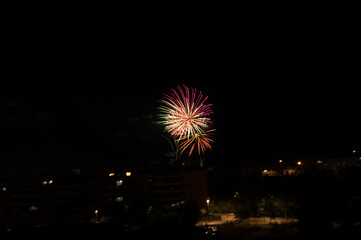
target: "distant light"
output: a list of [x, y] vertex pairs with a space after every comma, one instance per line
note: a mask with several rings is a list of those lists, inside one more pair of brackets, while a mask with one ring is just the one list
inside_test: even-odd
[[279, 163], [282, 163], [284, 161], [281, 159], [280, 158]]
[[317, 164], [322, 164], [322, 160], [317, 160]]
[[267, 172], [267, 169], [266, 169], [264, 170], [263, 171], [263, 172]]
[[47, 183], [52, 184], [53, 182], [53, 180], [49, 180], [49, 182]]
[[115, 175], [115, 173], [109, 173], [108, 177], [109, 176], [110, 177]]
[[356, 153], [356, 150], [351, 151], [354, 153]]
[[8, 189], [6, 187], [1, 187], [3, 188], [0, 190], [5, 191]]
[[49, 183], [47, 181], [43, 181], [42, 184], [43, 185], [47, 185]]
[[303, 162], [299, 161], [298, 160], [297, 165], [302, 165], [302, 163]]
[[131, 176], [132, 173], [130, 172], [126, 172], [126, 176]]

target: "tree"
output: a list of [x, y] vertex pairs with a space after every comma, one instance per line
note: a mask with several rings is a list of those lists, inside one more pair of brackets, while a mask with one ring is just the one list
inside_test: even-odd
[[198, 221], [200, 217], [200, 210], [196, 201], [190, 200], [185, 203], [179, 208], [179, 212], [180, 220], [183, 225], [192, 225], [198, 222]]

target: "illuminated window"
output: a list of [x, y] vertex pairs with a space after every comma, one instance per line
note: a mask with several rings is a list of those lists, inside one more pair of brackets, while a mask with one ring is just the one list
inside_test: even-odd
[[36, 206], [30, 206], [29, 209], [29, 211], [34, 211], [38, 210], [38, 207]]
[[115, 200], [117, 202], [122, 202], [123, 201], [123, 197], [116, 197]]
[[117, 186], [122, 186], [123, 182], [122, 180], [117, 180], [116, 183]]
[[74, 169], [72, 170], [73, 174], [74, 175], [80, 175], [81, 171], [80, 169]]
[[171, 205], [169, 206], [174, 207], [180, 206], [180, 202], [179, 201], [177, 202], [171, 203]]

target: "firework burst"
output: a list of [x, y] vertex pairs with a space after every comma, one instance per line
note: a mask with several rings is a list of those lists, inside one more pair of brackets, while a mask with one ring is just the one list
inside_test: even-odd
[[191, 90], [185, 86], [181, 87], [177, 86], [178, 92], [171, 88], [171, 94], [164, 94], [164, 98], [160, 101], [162, 105], [160, 108], [160, 124], [164, 125], [165, 129], [174, 139], [182, 154], [190, 146], [190, 155], [196, 145], [198, 148], [198, 153], [204, 153], [207, 148], [210, 148], [210, 142], [214, 142], [209, 137], [209, 133], [215, 130], [207, 130], [212, 123], [210, 117], [213, 112], [211, 109], [212, 104], [205, 104], [205, 102], [208, 98], [207, 96], [203, 97], [202, 92], [197, 93], [197, 90], [192, 88]]

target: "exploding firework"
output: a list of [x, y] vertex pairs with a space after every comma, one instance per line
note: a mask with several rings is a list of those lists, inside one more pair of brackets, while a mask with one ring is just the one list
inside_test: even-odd
[[161, 119], [160, 123], [164, 125], [166, 130], [174, 137], [179, 141], [185, 138], [189, 139], [196, 134], [202, 134], [211, 122], [209, 115], [214, 112], [210, 109], [211, 104], [204, 104], [208, 97], [204, 97], [200, 91], [197, 97], [197, 89], [191, 89], [191, 93], [188, 87], [184, 86], [185, 91], [178, 85], [179, 94], [175, 89], [171, 89], [172, 93], [169, 95], [164, 93], [164, 99], [160, 101], [164, 105], [160, 107], [161, 113], [160, 115]]
[[210, 125], [212, 124], [210, 116], [213, 112], [211, 109], [212, 104], [205, 104], [205, 102], [208, 98], [207, 96], [203, 97], [202, 92], [197, 93], [197, 90], [192, 88], [191, 91], [188, 87], [184, 86], [184, 91], [182, 87], [178, 86], [178, 92], [171, 88], [171, 94], [164, 94], [164, 99], [160, 101], [162, 105], [160, 108], [160, 117], [161, 119], [160, 124], [164, 125], [165, 129], [174, 139], [177, 147], [181, 154], [190, 147], [189, 154], [190, 156], [196, 146], [198, 149], [198, 153], [200, 154], [211, 148], [210, 143], [214, 141], [210, 137], [210, 133], [214, 131], [214, 129], [209, 130]]

